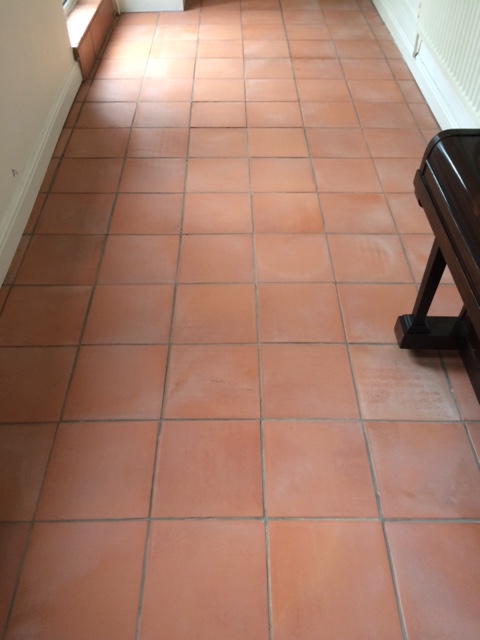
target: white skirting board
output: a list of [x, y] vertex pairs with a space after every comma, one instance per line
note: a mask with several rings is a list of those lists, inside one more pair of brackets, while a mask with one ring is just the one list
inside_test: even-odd
[[379, 13], [392, 35], [427, 102], [442, 129], [455, 128], [475, 128], [480, 126], [480, 122], [476, 121], [475, 117], [468, 109], [445, 73], [430, 52], [423, 42], [417, 57], [413, 56], [410, 34], [405, 33], [395, 13], [395, 4], [388, 0], [373, 0]]
[[19, 180], [19, 184], [1, 222], [0, 229], [0, 284], [3, 282], [23, 233], [41, 186], [63, 126], [82, 81], [79, 65], [75, 62], [58, 95], [40, 132], [26, 168]]
[[136, 12], [151, 12], [174, 11], [184, 11], [184, 0], [117, 0], [117, 5], [119, 13]]

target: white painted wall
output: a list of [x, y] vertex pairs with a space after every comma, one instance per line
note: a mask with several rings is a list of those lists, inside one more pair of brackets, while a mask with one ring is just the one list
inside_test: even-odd
[[0, 283], [2, 282], [27, 222], [60, 133], [81, 82], [81, 77], [78, 65], [73, 58], [60, 0], [0, 0], [0, 76], [1, 82], [0, 105]]
[[466, 106], [456, 87], [429, 51], [427, 46], [422, 45], [417, 56], [413, 55], [418, 27], [417, 22], [417, 17], [420, 4], [420, 0], [372, 0], [393, 37], [433, 113], [442, 129], [455, 128], [480, 128], [480, 122]]

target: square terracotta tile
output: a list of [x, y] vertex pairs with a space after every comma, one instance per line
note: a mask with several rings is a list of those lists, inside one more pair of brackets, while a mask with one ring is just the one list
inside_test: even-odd
[[262, 234], [255, 238], [257, 271], [258, 280], [262, 282], [330, 282], [333, 278], [332, 269], [325, 237], [319, 234]]
[[111, 235], [108, 239], [99, 275], [99, 282], [103, 284], [154, 284], [174, 282], [178, 256], [178, 247], [179, 241], [177, 236], [159, 236]]
[[164, 78], [161, 82], [157, 79], [152, 79], [146, 78], [143, 82], [139, 99], [142, 102], [180, 102], [184, 101], [189, 102], [192, 98], [193, 84], [193, 79], [184, 79]]
[[330, 158], [326, 159], [322, 158], [314, 158], [312, 161], [316, 179], [317, 187], [320, 192], [363, 193], [369, 193], [378, 192], [382, 190], [375, 170], [375, 166], [371, 159]]
[[137, 234], [141, 235], [170, 234], [176, 234], [180, 232], [182, 209], [182, 194], [143, 194], [139, 193], [129, 194], [117, 194], [114, 211], [111, 221], [110, 234]]
[[245, 88], [243, 79], [227, 79], [223, 78], [207, 79], [197, 78], [194, 83], [193, 96], [193, 101], [219, 102], [224, 100], [235, 101], [241, 101], [245, 100]]
[[61, 161], [52, 186], [52, 192], [61, 193], [112, 193], [117, 191], [121, 171], [123, 162], [121, 158], [98, 159], [94, 158], [66, 158]]
[[343, 342], [345, 339], [336, 290], [333, 284], [259, 284], [258, 290], [259, 335], [261, 342]]
[[321, 193], [320, 198], [327, 232], [331, 233], [386, 234], [396, 234], [396, 228], [386, 200], [384, 195], [379, 193], [356, 193], [352, 194], [334, 193]]
[[254, 158], [250, 161], [251, 183], [253, 192], [315, 192], [315, 184], [310, 163], [306, 158]]
[[263, 514], [260, 439], [260, 428], [258, 422], [243, 421], [187, 422], [167, 422], [163, 423], [160, 439], [152, 512], [152, 517], [257, 517]]
[[242, 36], [242, 32], [240, 24], [201, 24], [199, 28], [198, 35], [199, 39], [210, 40], [239, 40]]
[[383, 190], [386, 191], [401, 193], [411, 193], [413, 190], [413, 180], [419, 165], [419, 161], [415, 158], [405, 158], [395, 159], [390, 158], [386, 159], [375, 159], [374, 162]]
[[11, 289], [11, 287], [7, 285], [3, 285], [5, 286], [0, 287], [0, 311], [2, 310], [9, 294]]
[[139, 639], [144, 640], [153, 637], [167, 637], [171, 640], [188, 640], [194, 634], [196, 639], [225, 638], [240, 640], [246, 637], [267, 640], [268, 633], [265, 537], [263, 524], [255, 521], [185, 521], [153, 522], [146, 568], [146, 578]]
[[285, 24], [322, 24], [325, 22], [324, 13], [320, 10], [319, 5], [312, 2], [308, 2], [302, 3], [302, 8], [298, 8], [295, 2], [290, 2], [289, 6], [285, 6], [283, 17]]
[[167, 24], [163, 23], [158, 25], [155, 35], [156, 40], [162, 39], [163, 40], [171, 40], [176, 41], [181, 39], [188, 41], [192, 40], [197, 41], [199, 29], [198, 20], [192, 23], [174, 24], [173, 23]]
[[387, 284], [339, 284], [338, 289], [347, 338], [349, 342], [358, 343], [389, 343], [396, 344], [396, 338], [394, 332], [394, 327], [398, 316], [409, 313], [413, 308], [417, 293], [415, 285]]
[[75, 520], [88, 519], [143, 518], [148, 516], [157, 436], [157, 422], [133, 423], [123, 421], [112, 423], [89, 423], [61, 424], [58, 431], [42, 489], [36, 516], [37, 520]]
[[138, 285], [98, 285], [94, 292], [85, 329], [82, 340], [84, 344], [143, 344], [164, 343], [168, 342], [172, 310], [173, 294], [173, 285]]
[[387, 58], [392, 59], [401, 59], [402, 57], [401, 53], [399, 49], [393, 40], [394, 39], [388, 39], [386, 40], [379, 40], [380, 44]]
[[306, 41], [312, 40], [316, 41], [321, 40], [330, 40], [330, 35], [329, 30], [326, 24], [318, 22], [315, 22], [311, 24], [302, 24], [287, 22], [286, 25], [286, 29], [289, 40]]
[[165, 159], [151, 158], [127, 158], [124, 165], [122, 176], [119, 188], [120, 192], [176, 193], [183, 193], [184, 186], [186, 163], [184, 159], [170, 158]]
[[188, 128], [181, 128], [167, 127], [165, 128], [138, 128], [131, 131], [128, 148], [127, 156], [137, 158], [185, 158], [187, 154], [188, 142]]
[[194, 74], [195, 62], [195, 58], [166, 58], [163, 57], [159, 59], [150, 58], [145, 69], [145, 78], [166, 79], [166, 78], [189, 79], [193, 78]]
[[412, 283], [412, 277], [398, 237], [393, 235], [357, 234], [359, 235], [329, 235], [329, 243], [336, 280], [340, 282]]
[[59, 158], [52, 157], [45, 173], [44, 178], [40, 187], [40, 193], [44, 193], [49, 191], [51, 187], [54, 178], [57, 172], [58, 167], [60, 163]]
[[[55, 435], [55, 424], [45, 424], [27, 425], [0, 425], [0, 521], [32, 520], [34, 516], [40, 491]], [[2, 530], [0, 527], [0, 540]]]
[[344, 23], [330, 23], [329, 28], [330, 34], [333, 39], [338, 40], [375, 40], [375, 38], [368, 24], [348, 23], [342, 22]]
[[256, 9], [253, 7], [250, 9], [244, 9], [241, 16], [242, 24], [246, 25], [249, 24], [282, 24], [282, 14], [278, 11], [266, 9]]
[[128, 640], [135, 634], [146, 532], [146, 522], [85, 522], [81, 523], [48, 523], [35, 525], [32, 533], [14, 606], [6, 637], [12, 640], [34, 629], [35, 637], [39, 640], [67, 637], [73, 640], [79, 640], [99, 634], [106, 637], [111, 634], [119, 640]]
[[246, 192], [249, 192], [249, 185], [248, 162], [246, 158], [191, 158], [188, 163], [186, 186], [186, 191], [190, 193]]
[[35, 229], [36, 234], [62, 234], [66, 235], [81, 234], [106, 234], [114, 200], [114, 194], [86, 193], [70, 193], [68, 194], [49, 194], [47, 198]]
[[365, 129], [364, 134], [372, 154], [373, 158], [390, 158], [394, 159], [405, 158], [415, 158], [419, 167], [425, 148], [425, 142], [420, 132], [413, 129]]
[[[352, 638], [357, 637], [386, 638], [400, 640], [402, 636], [383, 533], [380, 523], [374, 522], [272, 522], [269, 527], [273, 632], [276, 640], [316, 640], [320, 629], [328, 638]], [[344, 609], [348, 601], [348, 616]]]
[[343, 73], [340, 61], [336, 59], [294, 58], [292, 62], [296, 79], [307, 78], [343, 79]]
[[190, 103], [186, 101], [160, 101], [156, 102], [140, 102], [136, 109], [133, 126], [141, 128], [159, 128], [170, 127], [181, 128], [188, 127], [190, 115]]
[[308, 152], [304, 130], [300, 128], [250, 128], [248, 138], [250, 157], [280, 157], [291, 158], [308, 157]]
[[358, 119], [354, 108], [352, 104], [347, 102], [302, 102], [301, 107], [305, 127], [332, 127], [339, 128], [343, 127], [352, 128], [358, 127]]
[[2, 567], [2, 573], [0, 577], [0, 628], [4, 628], [9, 612], [12, 597], [14, 593], [16, 584], [17, 576], [21, 561], [25, 544], [29, 530], [29, 524], [20, 524], [2, 523], [0, 526], [0, 563]]
[[353, 419], [358, 417], [358, 412], [346, 347], [339, 345], [307, 345], [285, 344], [283, 345], [262, 345], [261, 350], [263, 402], [263, 414], [265, 418]]
[[171, 350], [168, 372], [164, 414], [164, 418], [201, 419], [254, 419], [260, 416], [258, 360], [257, 348], [253, 346], [233, 345], [190, 345], [188, 346], [173, 346]]
[[103, 52], [102, 58], [133, 59], [147, 59], [150, 51], [151, 43], [151, 37], [147, 40], [135, 40], [133, 39], [121, 41], [120, 40], [108, 42]]
[[290, 54], [293, 59], [302, 58], [311, 58], [315, 59], [336, 58], [337, 55], [334, 44], [331, 40], [305, 40], [301, 39], [297, 40], [289, 39]]
[[189, 147], [189, 158], [215, 158], [232, 157], [234, 158], [247, 157], [248, 153], [247, 144], [247, 136], [245, 128], [194, 128], [190, 130]]
[[463, 640], [474, 640], [478, 635], [480, 619], [477, 603], [480, 596], [480, 564], [478, 551], [480, 547], [479, 525], [466, 523], [403, 523], [399, 522], [386, 525], [398, 585], [400, 602], [404, 615], [408, 637], [415, 640], [431, 637], [441, 640], [457, 637]]
[[152, 46], [150, 53], [150, 58], [171, 58], [176, 59], [191, 58], [195, 58], [197, 51], [197, 42], [193, 40], [154, 40]]
[[466, 426], [468, 426], [468, 432], [474, 448], [477, 458], [480, 459], [480, 424], [474, 423], [470, 423]]
[[162, 388], [164, 383], [167, 351], [166, 347], [158, 345], [138, 346], [85, 346], [80, 349], [65, 406], [64, 420], [108, 420], [121, 419], [144, 420], [150, 419], [155, 420], [159, 418], [162, 404]]
[[358, 103], [364, 102], [379, 103], [383, 102], [392, 103], [404, 103], [403, 95], [399, 88], [397, 83], [393, 80], [369, 79], [351, 79], [347, 82], [354, 101]]
[[0, 383], [2, 390], [2, 402], [0, 406], [0, 423], [35, 422], [46, 422], [55, 421], [59, 419], [71, 373], [76, 351], [75, 347], [6, 347], [0, 349]]
[[89, 89], [86, 99], [89, 102], [136, 102], [139, 96], [142, 83], [141, 78], [129, 78], [107, 79], [94, 78]]
[[178, 283], [214, 283], [239, 282], [248, 283], [253, 281], [254, 275], [253, 249], [251, 235], [200, 235], [184, 236], [182, 242], [178, 273]]
[[[340, 8], [338, 10], [330, 8], [323, 11], [327, 24], [332, 25], [356, 25], [360, 24], [365, 25], [366, 21], [362, 13], [354, 8], [345, 11]], [[343, 3], [333, 3], [341, 5]]]
[[91, 293], [90, 287], [44, 287], [24, 287], [12, 287], [8, 300], [0, 317], [0, 345], [5, 346], [63, 345], [78, 344]]
[[339, 128], [322, 128], [317, 127], [306, 129], [306, 133], [311, 156], [322, 158], [369, 158], [369, 152], [362, 131], [359, 129]]
[[280, 41], [285, 38], [285, 31], [282, 23], [280, 22], [275, 24], [271, 23], [270, 24], [264, 23], [259, 24], [247, 23], [244, 22], [242, 29], [242, 35], [244, 42], [253, 40], [256, 41]]
[[286, 39], [280, 40], [243, 40], [243, 50], [245, 59], [252, 58], [288, 58], [290, 57], [288, 45]]
[[293, 78], [293, 72], [292, 63], [289, 59], [285, 58], [271, 59], [273, 58], [257, 58], [259, 59], [250, 58], [245, 60], [245, 78], [250, 79], [258, 78], [262, 79], [284, 79]]
[[384, 515], [389, 518], [478, 518], [480, 513], [480, 474], [464, 426], [458, 423], [367, 423], [367, 431]]
[[375, 80], [389, 80], [393, 78], [393, 74], [387, 61], [383, 59], [342, 59], [341, 64], [346, 80], [354, 79]]
[[248, 127], [302, 127], [302, 116], [299, 103], [293, 101], [291, 102], [250, 102], [246, 104]]
[[440, 128], [428, 105], [423, 102], [419, 103], [411, 103], [409, 106], [415, 120], [418, 126], [425, 129], [430, 129], [439, 130]]
[[227, 102], [223, 101], [219, 103], [213, 102], [194, 102], [191, 107], [191, 127], [246, 127], [246, 117], [245, 104], [242, 102]]
[[64, 124], [65, 127], [69, 128], [73, 127], [76, 123], [78, 119], [79, 114], [82, 108], [82, 102], [74, 102], [71, 107]]
[[292, 79], [245, 79], [246, 96], [246, 100], [250, 102], [269, 102], [273, 101], [280, 102], [289, 102], [297, 100], [297, 91], [295, 83]]
[[196, 63], [195, 70], [195, 79], [243, 79], [243, 62], [241, 58], [199, 58]]
[[322, 217], [317, 195], [313, 193], [259, 193], [253, 195], [252, 200], [253, 216], [256, 233], [321, 233], [323, 229]]
[[125, 128], [103, 128], [85, 129], [75, 128], [72, 133], [66, 148], [64, 155], [68, 158], [123, 158], [126, 150], [130, 130]]
[[127, 128], [131, 127], [136, 108], [136, 102], [86, 102], [83, 106], [75, 126], [78, 128]]
[[379, 345], [375, 346], [367, 346], [351, 345], [350, 351], [360, 406], [364, 420], [408, 420], [419, 421], [458, 420], [459, 416], [440, 361], [436, 355], [417, 354], [394, 346]]
[[15, 281], [17, 284], [68, 285], [86, 285], [94, 282], [104, 242], [104, 236], [69, 235], [63, 236], [50, 235], [46, 236], [33, 236]]
[[409, 108], [405, 103], [385, 103], [379, 102], [377, 103], [357, 103], [356, 108], [361, 123], [364, 128], [392, 128], [396, 129], [409, 128], [409, 129], [416, 128], [416, 124]]
[[39, 218], [44, 206], [47, 196], [45, 193], [39, 193], [36, 198], [27, 223], [24, 230], [24, 234], [32, 234], [36, 228]]
[[454, 351], [443, 352], [442, 359], [446, 368], [449, 380], [462, 418], [466, 420], [480, 420], [480, 405], [476, 396], [462, 360], [458, 353]]
[[432, 232], [427, 218], [423, 210], [419, 205], [415, 195], [411, 193], [390, 193], [386, 195], [390, 210], [394, 219], [399, 233], [404, 234], [427, 234]]
[[373, 39], [335, 39], [335, 46], [337, 54], [340, 58], [367, 59], [384, 59], [384, 53], [379, 43]]
[[65, 127], [61, 132], [54, 150], [53, 155], [54, 158], [59, 158], [63, 155], [66, 146], [70, 138], [73, 129]]
[[314, 78], [300, 78], [296, 81], [299, 99], [304, 102], [340, 102], [350, 103], [351, 99], [347, 84], [344, 80], [335, 78]]
[[[241, 40], [223, 41], [216, 41], [202, 40], [198, 42], [197, 53], [197, 59], [210, 58], [218, 58], [223, 57], [230, 58], [234, 57], [241, 58], [243, 57], [243, 46]], [[205, 13], [207, 6], [202, 6], [202, 19], [205, 19]]]
[[251, 209], [250, 197], [248, 193], [242, 194], [211, 193], [213, 194], [186, 194], [185, 198], [182, 230], [184, 234], [200, 234], [223, 233], [227, 234], [252, 232]]
[[102, 59], [97, 68], [95, 74], [95, 79], [143, 79], [147, 62], [145, 58], [140, 58], [128, 60], [122, 59], [111, 58], [109, 59]]
[[9, 285], [13, 284], [23, 260], [26, 252], [29, 246], [31, 240], [31, 236], [25, 234], [21, 237], [16, 249], [11, 263], [5, 275], [3, 285]]
[[172, 342], [181, 343], [253, 343], [257, 341], [256, 324], [255, 291], [253, 285], [231, 284], [227, 285], [179, 285], [176, 292], [175, 309], [172, 332]]
[[357, 422], [333, 423], [297, 422], [268, 422], [264, 426], [265, 465], [267, 512], [270, 517], [377, 517], [378, 513], [367, 453], [361, 427]]

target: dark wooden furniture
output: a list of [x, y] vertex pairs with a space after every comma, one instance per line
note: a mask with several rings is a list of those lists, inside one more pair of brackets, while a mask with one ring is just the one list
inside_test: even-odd
[[[460, 352], [479, 402], [480, 400], [480, 169], [480, 129], [445, 130], [433, 138], [427, 146], [421, 165], [414, 178], [415, 194], [431, 225], [435, 239], [412, 313], [398, 317], [395, 327], [395, 333], [399, 347], [410, 349], [454, 349]], [[430, 306], [447, 264], [464, 303], [463, 309], [458, 317], [436, 317], [428, 315]]]

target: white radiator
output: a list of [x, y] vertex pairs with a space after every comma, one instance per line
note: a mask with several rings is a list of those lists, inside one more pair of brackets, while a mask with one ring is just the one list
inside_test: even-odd
[[480, 0], [421, 0], [418, 22], [418, 33], [423, 45], [427, 46], [430, 52], [446, 75], [467, 108], [472, 114], [474, 119], [480, 119]]

